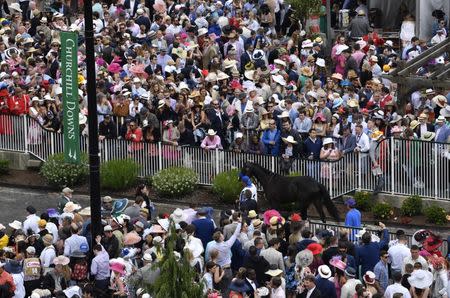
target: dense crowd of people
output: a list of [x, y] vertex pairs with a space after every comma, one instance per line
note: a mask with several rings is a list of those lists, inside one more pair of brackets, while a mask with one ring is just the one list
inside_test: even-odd
[[[62, 89], [60, 54], [61, 42], [59, 32], [69, 30], [79, 33], [78, 78], [81, 133], [88, 134], [87, 117], [98, 117], [100, 139], [121, 138], [136, 144], [161, 142], [172, 146], [193, 145], [209, 150], [218, 148], [280, 157], [283, 171], [289, 172], [293, 159], [300, 157], [316, 160], [336, 160], [351, 152], [370, 153], [373, 174], [380, 176], [381, 140], [391, 137], [429, 142], [450, 142], [450, 89], [417, 89], [406, 99], [397, 97], [397, 85], [384, 76], [448, 37], [448, 16], [441, 10], [433, 11], [432, 38], [422, 41], [416, 35], [413, 16], [404, 14], [399, 43], [383, 39], [369, 20], [365, 1], [333, 1], [332, 27], [337, 27], [339, 8], [350, 9], [349, 27], [327, 47], [324, 13], [320, 15], [317, 31], [304, 27], [295, 19], [293, 9], [282, 1], [181, 1], [93, 0], [97, 94], [97, 115], [87, 114], [85, 27], [83, 13], [73, 10], [72, 1], [0, 1], [0, 135], [14, 134], [8, 115], [28, 115], [37, 121], [29, 128], [28, 145], [42, 143], [42, 130], [63, 132]], [[416, 233], [412, 245], [408, 245], [403, 231], [398, 231], [396, 240], [389, 242], [386, 227], [380, 222], [378, 233], [348, 230], [312, 232], [298, 214], [281, 215], [276, 211], [256, 212], [256, 196], [251, 181], [244, 181], [250, 189], [241, 201], [247, 212], [223, 212], [219, 222], [213, 220], [211, 208], [175, 209], [172, 214], [155, 214], [145, 186], [139, 187], [134, 203], [103, 197], [104, 235], [90, 239], [90, 210], [73, 202], [71, 189], [66, 188], [57, 207], [37, 215], [34, 206], [27, 206], [27, 219], [0, 226], [0, 297], [150, 297], [144, 289], [158, 278], [160, 272], [153, 266], [164, 254], [170, 222], [174, 222], [179, 244], [176, 249], [179, 258], [185, 258], [196, 272], [196, 282], [202, 282], [207, 297], [388, 297], [449, 297], [448, 262], [439, 249], [443, 240], [430, 231], [422, 230]], [[422, 65], [417, 74], [425, 77], [449, 63], [448, 52]], [[349, 200], [349, 228], [357, 218], [354, 204]], [[145, 147], [129, 146], [130, 153]]]
[[[415, 37], [412, 15], [406, 15], [402, 27], [400, 44], [384, 39], [370, 26], [365, 1], [334, 1], [333, 7], [344, 7], [352, 11], [347, 34], [338, 35], [331, 48], [327, 48], [325, 35], [303, 27], [296, 21], [289, 5], [272, 1], [244, 3], [240, 1], [193, 3], [158, 1], [152, 5], [144, 1], [94, 1], [95, 49], [97, 80], [97, 115], [101, 140], [108, 138], [120, 138], [133, 142], [162, 142], [171, 146], [196, 145], [206, 149], [229, 149], [238, 152], [263, 153], [281, 157], [283, 168], [289, 169], [292, 159], [300, 157], [318, 160], [335, 160], [350, 152], [369, 152], [370, 140], [391, 137], [415, 140], [446, 142], [450, 139], [450, 90], [429, 88], [413, 92], [407, 100], [397, 97], [396, 85], [384, 77], [404, 62], [412, 59], [432, 45], [442, 42], [448, 36], [448, 17], [440, 10], [434, 11], [433, 36], [428, 42]], [[34, 1], [20, 1], [9, 6], [3, 1], [0, 48], [0, 114], [28, 115], [40, 123], [30, 127], [28, 144], [39, 144], [42, 140], [42, 129], [61, 132], [63, 122], [59, 31], [68, 30], [79, 32], [79, 82], [80, 122], [82, 134], [88, 135], [84, 30], [84, 18], [82, 13], [77, 14], [61, 0], [56, 0], [40, 9]], [[425, 76], [449, 63], [447, 52], [421, 66], [418, 74]], [[4, 118], [0, 123], [0, 134], [14, 133]], [[338, 13], [333, 9], [332, 21], [335, 28]], [[130, 151], [143, 150], [143, 146], [129, 146]]]
[[[39, 215], [33, 206], [27, 206], [23, 221], [15, 220], [6, 226], [0, 224], [0, 297], [151, 297], [151, 287], [163, 273], [158, 265], [169, 251], [192, 272], [192, 283], [202, 284], [205, 297], [268, 297], [273, 298], [296, 297], [322, 297], [361, 298], [365, 297], [406, 298], [447, 297], [450, 293], [448, 253], [443, 248], [443, 236], [421, 228], [415, 232], [410, 243], [404, 230], [397, 230], [395, 239], [390, 241], [387, 227], [380, 222], [377, 230], [355, 229], [361, 225], [361, 216], [353, 198], [347, 200], [346, 228], [311, 230], [309, 222], [296, 213], [281, 214], [276, 210], [267, 210], [262, 213], [244, 208], [244, 212], [223, 209], [218, 216], [211, 207], [196, 208], [193, 204], [185, 209], [177, 208], [170, 214], [157, 212], [149, 197], [149, 189], [144, 184], [137, 187], [135, 200], [129, 203], [127, 199], [114, 200], [109, 196], [102, 197], [102, 235], [92, 239], [90, 232], [91, 218], [90, 207], [82, 208], [74, 199], [72, 189], [64, 188], [56, 208], [47, 209]], [[167, 250], [169, 240], [174, 250]], [[258, 200], [250, 195], [249, 200]]]

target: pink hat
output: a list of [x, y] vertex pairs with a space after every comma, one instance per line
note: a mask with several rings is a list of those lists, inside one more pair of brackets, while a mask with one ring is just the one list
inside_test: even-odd
[[226, 111], [227, 115], [231, 117], [234, 113], [235, 113], [236, 109], [234, 105], [229, 105], [226, 109]]
[[124, 244], [127, 245], [133, 245], [139, 243], [141, 241], [141, 237], [136, 233], [134, 232], [130, 232], [124, 236]]
[[276, 210], [270, 209], [272, 210], [268, 210], [263, 214], [264, 222], [266, 225], [270, 225], [270, 219], [275, 216], [276, 217], [281, 218], [281, 217], [280, 213]]
[[330, 265], [332, 265], [334, 267], [343, 271], [345, 270], [347, 266], [345, 262], [343, 262], [339, 257], [335, 257], [330, 260]]
[[124, 265], [120, 263], [115, 262], [111, 264], [110, 267], [111, 270], [118, 273], [122, 275], [124, 275], [125, 271], [125, 267]]
[[115, 63], [111, 63], [108, 67], [108, 72], [115, 73], [120, 73], [122, 69], [120, 65], [121, 64]]

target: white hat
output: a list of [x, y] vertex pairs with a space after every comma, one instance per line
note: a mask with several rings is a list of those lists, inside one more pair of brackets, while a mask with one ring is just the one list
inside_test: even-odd
[[9, 7], [9, 8], [18, 12], [22, 12], [22, 8], [21, 10], [19, 3], [12, 3]]
[[317, 58], [316, 65], [318, 65], [320, 67], [325, 67], [325, 60], [322, 58]]
[[108, 232], [113, 231], [112, 227], [110, 225], [106, 225], [103, 230], [105, 231], [103, 232]]
[[301, 46], [303, 47], [301, 48], [312, 48], [313, 46], [313, 42], [309, 39], [307, 39], [303, 41]]
[[433, 282], [433, 274], [426, 270], [420, 269], [418, 270], [414, 270], [411, 275], [412, 276], [408, 277], [408, 281], [414, 288], [423, 289], [424, 289], [430, 286]]
[[337, 49], [336, 50], [336, 55], [339, 55], [344, 51], [350, 48], [348, 46], [344, 44], [345, 45], [338, 45]]
[[388, 46], [392, 48], [393, 46], [393, 41], [391, 40], [386, 40], [385, 44], [383, 45]]
[[370, 58], [370, 61], [373, 62], [378, 62], [378, 57], [374, 55], [373, 54]]
[[171, 215], [171, 217], [175, 223], [178, 223], [182, 221], [185, 221], [185, 217], [182, 209], [178, 208], [176, 208]]
[[282, 118], [289, 118], [290, 116], [289, 117], [289, 112], [287, 111], [283, 111], [280, 115], [276, 116], [281, 119]]
[[69, 202], [67, 202], [64, 207], [63, 212], [67, 213], [71, 213], [77, 210], [80, 210], [81, 208], [81, 206], [71, 201]]
[[139, 15], [143, 14], [144, 12], [145, 11], [141, 8], [137, 9], [136, 13]]
[[34, 96], [31, 101], [32, 102], [38, 101], [39, 102], [40, 101], [38, 97]]
[[29, 254], [34, 254], [36, 253], [36, 249], [32, 246], [28, 246], [30, 247], [27, 247], [26, 252]]
[[294, 140], [293, 136], [290, 135], [286, 138], [282, 138], [283, 141], [293, 144], [297, 144], [297, 141]]
[[56, 100], [49, 95], [51, 94], [47, 94], [44, 96], [44, 100], [54, 101]]
[[318, 272], [321, 277], [325, 279], [326, 279], [330, 278], [332, 273], [331, 272], [330, 268], [326, 265], [322, 265], [318, 267]]
[[66, 187], [62, 189], [62, 193], [73, 193], [74, 192], [71, 188], [67, 187]]
[[241, 132], [236, 132], [235, 137], [235, 139], [242, 138], [243, 137], [243, 133]]
[[275, 59], [274, 62], [276, 64], [281, 65], [285, 67], [286, 67], [286, 64], [283, 60], [279, 59]]
[[286, 82], [282, 75], [272, 75], [272, 79], [277, 83], [283, 86], [287, 85], [286, 84]]
[[436, 120], [436, 122], [442, 123], [440, 122], [445, 122], [446, 120], [444, 116], [440, 115]]
[[16, 230], [22, 229], [22, 223], [20, 221], [16, 220], [12, 221], [14, 222], [8, 224], [9, 226], [10, 227]]
[[133, 77], [133, 83], [141, 83], [141, 80], [139, 78], [135, 77], [134, 79]]
[[209, 136], [215, 136], [216, 134], [216, 132], [212, 129], [208, 129], [207, 134]]
[[249, 113], [254, 112], [253, 104], [250, 103], [252, 102], [248, 102], [245, 108], [244, 113], [248, 113], [247, 112]]
[[334, 144], [335, 142], [331, 139], [333, 138], [324, 138], [323, 142], [323, 146], [330, 144]]
[[208, 29], [206, 28], [200, 28], [198, 31], [198, 36], [200, 36], [204, 35], [208, 33]]

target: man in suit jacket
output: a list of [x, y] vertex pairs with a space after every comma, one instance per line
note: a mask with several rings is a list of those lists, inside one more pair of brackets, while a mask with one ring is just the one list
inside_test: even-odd
[[226, 242], [233, 234], [239, 222], [239, 212], [234, 212], [232, 215], [232, 223], [225, 225], [223, 229], [223, 234]]
[[297, 298], [321, 298], [322, 296], [319, 289], [316, 286], [316, 281], [314, 275], [310, 274], [309, 274], [304, 277], [303, 284], [302, 286], [303, 290], [301, 293], [297, 294]]
[[211, 219], [210, 219], [206, 217], [207, 213], [206, 209], [200, 209], [197, 213], [198, 217], [199, 218], [191, 222], [195, 227], [195, 237], [199, 238], [202, 241], [203, 247], [207, 247], [208, 242], [212, 241], [212, 236], [214, 232], [214, 225]]
[[346, 126], [343, 130], [343, 137], [341, 141], [342, 143], [342, 150], [343, 154], [345, 154], [353, 152], [356, 147], [356, 136], [351, 133], [351, 128], [350, 126]]
[[284, 272], [285, 268], [282, 253], [278, 251], [278, 250], [280, 246], [280, 239], [276, 238], [273, 238], [269, 240], [269, 247], [266, 249], [260, 252], [260, 256], [264, 257], [269, 263], [271, 265], [275, 265], [276, 267]]
[[435, 131], [436, 133], [435, 141], [438, 142], [446, 142], [449, 140], [450, 136], [450, 126], [449, 128], [446, 124], [446, 120], [444, 116], [439, 116], [436, 121]]
[[331, 272], [330, 268], [326, 265], [322, 265], [318, 267], [318, 275], [316, 278], [316, 288], [319, 290], [322, 295], [322, 297], [337, 298], [334, 283], [327, 279], [331, 277]]
[[433, 125], [432, 124], [427, 122], [428, 118], [428, 115], [424, 113], [421, 113], [418, 118], [419, 123], [417, 130], [416, 128], [417, 137], [420, 139], [422, 135], [426, 132], [434, 132], [435, 129]]
[[229, 119], [227, 114], [223, 112], [222, 108], [220, 106], [219, 101], [216, 99], [212, 101], [212, 109], [208, 109], [207, 112], [207, 116], [211, 124], [211, 129], [212, 129], [217, 132], [217, 134], [221, 139], [222, 146], [223, 148], [227, 148], [227, 144], [226, 139], [225, 132]]
[[127, 10], [131, 17], [134, 17], [138, 8], [140, 1], [138, 0], [125, 0], [124, 3], [124, 8]]
[[0, 0], [0, 18], [2, 18], [6, 16], [6, 15], [10, 15], [10, 11], [8, 6], [8, 2], [5, 0]]

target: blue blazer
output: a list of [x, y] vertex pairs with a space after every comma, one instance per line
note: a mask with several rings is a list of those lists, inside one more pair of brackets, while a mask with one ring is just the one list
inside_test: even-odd
[[[450, 136], [450, 127], [445, 124], [444, 124], [441, 129], [439, 133], [439, 135], [437, 135], [435, 141], [438, 142], [447, 142], [447, 141]], [[440, 127], [436, 125], [435, 127], [435, 131], [437, 131], [439, 128]]]
[[214, 225], [211, 219], [205, 218], [200, 218], [202, 219], [197, 219], [192, 222], [196, 229], [195, 233], [195, 237], [199, 238], [202, 242], [204, 247], [205, 249], [208, 243], [208, 242], [212, 241], [212, 236], [214, 232]]
[[319, 290], [321, 294], [321, 297], [333, 298], [337, 298], [334, 283], [328, 280], [323, 278], [318, 275], [316, 278], [316, 286]]
[[[265, 154], [269, 154], [275, 156], [279, 155], [280, 140], [281, 131], [277, 129], [274, 139], [269, 138], [269, 129], [266, 129], [263, 133], [262, 137], [262, 141], [264, 145]], [[275, 141], [275, 144], [273, 145], [270, 144], [270, 141]]]

